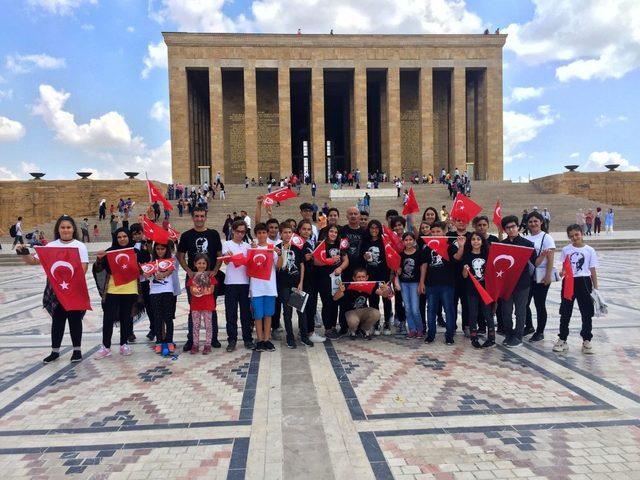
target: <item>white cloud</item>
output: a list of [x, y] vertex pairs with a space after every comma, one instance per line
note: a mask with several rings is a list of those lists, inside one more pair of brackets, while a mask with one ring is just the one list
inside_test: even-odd
[[9, 90], [0, 90], [0, 101], [6, 99], [11, 99], [13, 96], [13, 90], [11, 89], [7, 89]]
[[75, 9], [86, 3], [96, 5], [98, 0], [28, 0], [29, 4], [34, 7], [39, 7], [50, 13], [62, 15], [70, 14]]
[[573, 159], [575, 158], [579, 158], [580, 157], [580, 153], [578, 152], [574, 152], [570, 154], [569, 157]]
[[505, 111], [503, 115], [504, 129], [504, 160], [506, 164], [518, 159], [525, 158], [527, 154], [518, 151], [520, 145], [536, 138], [542, 129], [554, 123], [555, 117], [548, 105], [543, 105], [538, 108], [537, 114], [525, 114], [513, 111]]
[[618, 0], [614, 2], [604, 2], [600, 0], [533, 0], [535, 11], [532, 21], [522, 24], [511, 24], [504, 31], [509, 34], [506, 47], [513, 51], [528, 63], [538, 64], [550, 61], [563, 62], [556, 70], [556, 77], [561, 81], [619, 78], [640, 66], [640, 3], [636, 0]]
[[91, 31], [95, 29], [95, 26], [92, 24], [86, 23], [82, 25], [81, 24], [81, 29], [85, 30], [86, 31]]
[[167, 68], [168, 64], [166, 44], [161, 40], [160, 42], [148, 44], [147, 50], [147, 54], [143, 59], [144, 68], [141, 73], [142, 78], [147, 79], [152, 69], [157, 68]]
[[601, 128], [615, 122], [626, 122], [629, 118], [623, 115], [620, 115], [613, 117], [608, 116], [604, 114], [596, 116], [595, 121], [596, 125]]
[[581, 170], [586, 171], [604, 171], [607, 164], [620, 164], [619, 170], [628, 171], [640, 171], [640, 167], [631, 164], [627, 159], [623, 158], [621, 154], [617, 152], [597, 151], [590, 154], [586, 163], [582, 165]]
[[[156, 9], [153, 2], [150, 2], [150, 17], [161, 24], [171, 23], [176, 25], [180, 31], [197, 32], [232, 32], [239, 31], [238, 25], [247, 26], [246, 18], [241, 14], [235, 21], [222, 12], [225, 0], [160, 0]], [[247, 31], [243, 27], [241, 31]]]
[[25, 175], [31, 172], [38, 172], [42, 171], [38, 165], [34, 163], [28, 162], [23, 162], [25, 161], [21, 162], [21, 170], [23, 174], [24, 175]]
[[126, 29], [127, 32], [131, 33], [135, 32], [135, 28], [132, 26], [128, 26]]
[[0, 115], [0, 142], [16, 141], [20, 139], [25, 135], [26, 131], [25, 127], [19, 122]]
[[516, 103], [520, 102], [534, 98], [540, 97], [544, 91], [544, 87], [514, 87], [509, 97], [507, 97], [507, 103]]
[[152, 106], [149, 114], [152, 119], [156, 120], [166, 126], [169, 126], [169, 121], [170, 115], [169, 108], [161, 101], [156, 101]]
[[5, 63], [5, 67], [10, 71], [14, 73], [28, 73], [35, 69], [39, 69], [50, 70], [63, 68], [66, 66], [66, 62], [64, 58], [58, 58], [50, 56], [46, 54], [36, 54], [22, 55], [16, 54], [14, 55], [7, 55]]
[[9, 169], [5, 167], [0, 165], [0, 180], [17, 180], [20, 178], [14, 172]]

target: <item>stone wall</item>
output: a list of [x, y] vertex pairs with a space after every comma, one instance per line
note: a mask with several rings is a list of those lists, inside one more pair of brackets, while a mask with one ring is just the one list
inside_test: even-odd
[[[116, 205], [119, 199], [130, 197], [139, 205], [148, 204], [148, 194], [145, 181], [137, 180], [62, 180], [58, 181], [38, 180], [27, 181], [0, 181], [0, 235], [8, 235], [9, 227], [14, 224], [18, 216], [23, 216], [24, 230], [27, 231], [41, 224], [49, 222], [64, 214], [70, 215], [76, 218], [86, 215], [97, 215], [99, 203], [102, 198], [107, 199], [107, 214], [110, 203]], [[166, 192], [166, 184], [154, 182], [161, 192]]]
[[271, 175], [275, 178], [279, 178], [280, 172], [280, 151], [278, 93], [278, 72], [273, 70], [258, 71], [256, 76], [257, 100], [257, 140], [258, 162], [258, 175], [266, 179]]
[[224, 147], [224, 179], [226, 183], [243, 183], [246, 171], [245, 140], [244, 87], [242, 70], [222, 71], [223, 99], [223, 125]]
[[607, 204], [623, 206], [640, 206], [640, 172], [592, 172], [586, 173], [576, 172], [553, 175], [530, 180], [543, 193], [559, 193], [575, 195], [595, 201], [599, 201]]

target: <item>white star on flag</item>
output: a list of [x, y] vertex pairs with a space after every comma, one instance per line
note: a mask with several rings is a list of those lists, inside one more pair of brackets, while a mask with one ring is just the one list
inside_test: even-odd
[[64, 290], [68, 289], [69, 284], [67, 282], [63, 281], [60, 285], [63, 290]]
[[502, 277], [502, 276], [504, 272], [503, 271], [499, 271], [497, 272], [496, 273], [497, 277]]

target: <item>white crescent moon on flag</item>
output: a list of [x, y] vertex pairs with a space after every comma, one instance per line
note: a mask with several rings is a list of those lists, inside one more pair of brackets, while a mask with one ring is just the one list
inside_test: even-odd
[[501, 216], [501, 206], [499, 206], [496, 208], [496, 212], [498, 216]]
[[266, 255], [265, 255], [261, 253], [254, 255], [253, 259], [257, 266], [258, 265], [262, 265], [265, 261], [266, 263]]
[[509, 261], [510, 263], [509, 267], [506, 268], [509, 269], [515, 264], [515, 261], [513, 257], [509, 255], [503, 254], [496, 256], [493, 262], [494, 267], [496, 263], [499, 260], [504, 259]]
[[70, 270], [72, 278], [74, 274], [74, 268], [72, 264], [68, 262], [60, 260], [54, 262], [51, 267], [50, 270], [51, 275], [55, 278], [55, 271], [59, 268], [66, 268]]
[[439, 246], [439, 241], [437, 240], [430, 240], [427, 244], [427, 245], [430, 249], [431, 247], [432, 249], [431, 244], [434, 243], [437, 245], [435, 246]]
[[119, 260], [119, 259], [123, 257], [127, 259], [127, 261], [123, 263], [128, 265], [129, 261], [128, 263], [129, 256], [127, 254], [121, 253], [119, 254], [117, 254], [115, 258], [115, 263], [119, 265], [120, 265]]

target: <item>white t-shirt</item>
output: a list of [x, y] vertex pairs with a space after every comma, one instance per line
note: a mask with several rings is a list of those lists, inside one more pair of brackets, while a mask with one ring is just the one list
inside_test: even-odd
[[562, 248], [561, 261], [564, 262], [565, 258], [569, 256], [572, 267], [574, 277], [590, 277], [591, 273], [590, 268], [598, 268], [598, 261], [596, 252], [592, 247], [588, 245], [578, 248], [572, 245], [568, 245]]
[[22, 227], [22, 223], [21, 221], [17, 221], [15, 225], [16, 225], [16, 236], [22, 236], [23, 234]]
[[[225, 272], [225, 285], [236, 285], [240, 284], [245, 285], [249, 284], [249, 278], [246, 272], [246, 266], [237, 267], [230, 261], [227, 265]], [[232, 255], [243, 253], [246, 257], [247, 251], [250, 246], [248, 243], [244, 242], [238, 244], [231, 240], [229, 240], [222, 243], [222, 253], [225, 254], [230, 251]]]
[[173, 275], [170, 275], [165, 278], [161, 280], [158, 280], [153, 277], [150, 280], [150, 294], [170, 293], [174, 294]]
[[[534, 247], [536, 255], [538, 255], [543, 251], [549, 249], [555, 249], [556, 247], [555, 243], [552, 237], [547, 233], [541, 230], [538, 234], [534, 235], [528, 235], [523, 237], [534, 243]], [[536, 277], [544, 276], [548, 261], [546, 257], [539, 266], [535, 267], [538, 271]]]
[[[273, 255], [273, 264], [269, 280], [265, 280], [254, 278], [250, 278], [250, 293], [251, 297], [268, 296], [277, 296], [276, 267], [278, 256], [274, 250]], [[267, 246], [257, 246], [256, 248], [267, 250]]]
[[252, 229], [251, 228], [251, 219], [248, 215], [244, 217], [243, 220], [244, 221], [246, 225], [248, 230]]
[[[87, 247], [86, 248], [85, 244], [75, 239], [69, 242], [63, 242], [59, 239], [48, 243], [45, 247], [74, 247], [78, 248], [81, 263], [89, 263], [89, 259]], [[34, 258], [38, 258], [37, 254], [34, 254]]]

